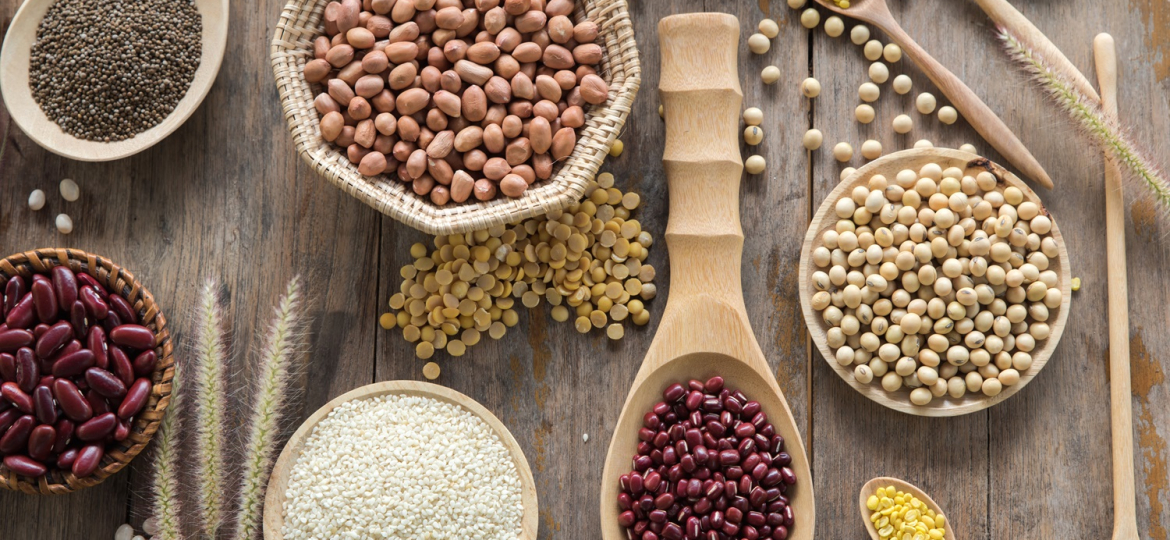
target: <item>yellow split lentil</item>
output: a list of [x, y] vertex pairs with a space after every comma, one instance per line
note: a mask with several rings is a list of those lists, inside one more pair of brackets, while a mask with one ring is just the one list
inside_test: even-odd
[[882, 540], [939, 540], [945, 537], [946, 523], [945, 517], [911, 494], [896, 490], [893, 486], [879, 488], [867, 499], [866, 506], [872, 513], [870, 519]]

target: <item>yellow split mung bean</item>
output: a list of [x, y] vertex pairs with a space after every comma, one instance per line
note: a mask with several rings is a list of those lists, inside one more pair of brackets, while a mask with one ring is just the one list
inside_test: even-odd
[[940, 540], [945, 537], [947, 522], [946, 517], [912, 494], [896, 490], [893, 486], [878, 487], [875, 494], [869, 496], [866, 502], [866, 508], [872, 512], [870, 519], [881, 540]]

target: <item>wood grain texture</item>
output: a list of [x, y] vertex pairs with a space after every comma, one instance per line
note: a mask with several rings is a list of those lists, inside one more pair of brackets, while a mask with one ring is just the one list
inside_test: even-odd
[[[1110, 534], [1111, 499], [1107, 361], [1103, 168], [1099, 150], [1067, 131], [1071, 124], [999, 53], [990, 21], [973, 2], [892, 1], [894, 15], [922, 46], [974, 89], [1047, 167], [1059, 188], [1041, 195], [1062, 226], [1074, 275], [1083, 279], [1059, 348], [1042, 374], [1017, 396], [987, 411], [948, 420], [911, 417], [876, 406], [841, 381], [809, 347], [797, 297], [800, 244], [813, 209], [837, 183], [840, 167], [827, 152], [836, 141], [881, 140], [888, 153], [924, 138], [953, 148], [969, 141], [989, 158], [1006, 163], [962, 121], [952, 127], [914, 113], [913, 98], [921, 88], [940, 95], [908, 61], [890, 68], [914, 76], [916, 93], [899, 97], [883, 84], [875, 124], [860, 127], [852, 117], [868, 63], [849, 40], [805, 30], [783, 0], [656, 0], [630, 2], [643, 68], [643, 86], [622, 136], [626, 153], [605, 163], [620, 187], [641, 193], [644, 203], [635, 215], [658, 239], [648, 259], [659, 270], [650, 326], [631, 328], [619, 343], [551, 321], [546, 307], [521, 312], [521, 323], [499, 341], [486, 340], [460, 359], [441, 357], [442, 383], [479, 401], [510, 429], [530, 460], [540, 500], [540, 539], [596, 538], [603, 457], [626, 392], [654, 334], [669, 292], [670, 271], [662, 237], [668, 213], [662, 158], [664, 126], [658, 115], [657, 21], [667, 14], [708, 10], [734, 13], [746, 37], [765, 14], [779, 20], [780, 34], [767, 55], [751, 55], [742, 43], [738, 60], [745, 105], [763, 109], [765, 142], [742, 153], [768, 159], [766, 174], [741, 180], [740, 205], [745, 237], [742, 276], [748, 318], [809, 445], [817, 496], [817, 537], [843, 539], [865, 538], [855, 507], [860, 485], [878, 474], [901, 477], [927, 490], [958, 522], [957, 538], [989, 540], [1103, 538]], [[182, 362], [201, 276], [217, 275], [233, 335], [233, 385], [250, 381], [247, 358], [289, 277], [304, 275], [314, 322], [301, 406], [289, 414], [294, 425], [332, 398], [375, 380], [420, 379], [422, 365], [398, 333], [376, 328], [412, 243], [429, 239], [386, 218], [327, 184], [295, 156], [272, 85], [268, 47], [283, 1], [232, 2], [228, 54], [211, 94], [186, 124], [159, 145], [130, 159], [98, 165], [68, 161], [42, 151], [0, 110], [0, 244], [5, 254], [60, 243], [104, 254], [133, 269], [167, 310]], [[1170, 265], [1170, 225], [1132, 183], [1127, 220], [1138, 529], [1145, 540], [1170, 540], [1170, 388], [1165, 375], [1170, 368], [1170, 294], [1163, 269]], [[1122, 121], [1162, 164], [1170, 164], [1170, 34], [1166, 1], [1010, 0], [1092, 80], [1091, 38], [1102, 30], [1117, 36]], [[59, 499], [0, 493], [0, 538], [110, 538], [118, 523], [143, 517], [149, 504], [140, 488], [150, 471], [141, 457], [124, 473], [97, 487]], [[799, 138], [812, 123], [825, 132], [826, 148], [805, 154]], [[55, 186], [65, 176], [79, 180], [83, 195], [79, 203], [63, 203]], [[816, 101], [799, 97], [799, 81], [813, 73], [826, 88]], [[64, 209], [75, 219], [76, 233], [62, 238], [53, 230], [52, 217]], [[916, 120], [913, 133], [897, 137], [888, 124], [903, 111]], [[45, 189], [50, 201], [42, 212], [31, 213], [24, 204], [33, 188]], [[0, 33], [4, 32], [21, 0], [0, 0]], [[771, 64], [783, 73], [774, 87], [759, 83], [759, 71]], [[232, 406], [231, 425], [241, 426], [242, 405]]]

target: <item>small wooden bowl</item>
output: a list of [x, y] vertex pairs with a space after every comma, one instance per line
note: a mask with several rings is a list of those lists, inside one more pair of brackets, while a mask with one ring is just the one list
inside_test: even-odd
[[1014, 175], [989, 160], [966, 152], [942, 148], [928, 148], [902, 151], [885, 156], [867, 164], [845, 179], [828, 195], [813, 218], [803, 245], [799, 276], [800, 297], [806, 324], [816, 345], [831, 368], [846, 382], [866, 397], [889, 408], [914, 415], [937, 417], [957, 416], [982, 410], [1005, 400], [1018, 392], [1032, 380], [1046, 364], [1058, 344], [1066, 324], [1071, 298], [1071, 282], [1068, 256], [1061, 234], [1054, 218], [1051, 233], [1059, 248], [1059, 258], [1050, 262], [1049, 269], [1058, 272], [1063, 299], [1061, 306], [1049, 315], [1051, 334], [1032, 351], [1033, 363], [1030, 369], [1023, 373], [1017, 385], [1005, 386], [1001, 393], [994, 397], [969, 392], [957, 400], [945, 395], [924, 406], [913, 405], [909, 399], [909, 390], [904, 387], [892, 394], [885, 391], [877, 380], [869, 384], [861, 384], [854, 379], [852, 366], [842, 367], [827, 343], [826, 333], [830, 326], [811, 305], [811, 296], [815, 292], [811, 284], [811, 276], [817, 269], [811, 258], [812, 251], [822, 245], [822, 233], [836, 225], [835, 203], [850, 194], [854, 187], [867, 184], [869, 178], [875, 174], [881, 174], [892, 181], [899, 171], [906, 169], [918, 170], [927, 163], [937, 163], [944, 168], [956, 167], [973, 176], [987, 170], [1000, 178], [997, 191], [1013, 186], [1021, 189], [1026, 200], [1036, 203], [1045, 215], [1048, 211], [1034, 192]]
[[55, 2], [51, 0], [28, 0], [20, 7], [13, 18], [0, 51], [0, 92], [11, 117], [26, 135], [42, 147], [60, 156], [81, 161], [97, 162], [121, 159], [145, 150], [171, 134], [191, 116], [207, 95], [218, 73], [226, 47], [229, 8], [229, 0], [193, 0], [202, 19], [202, 42], [200, 63], [188, 90], [172, 112], [159, 124], [128, 139], [110, 143], [79, 139], [64, 131], [44, 113], [33, 97], [29, 83], [30, 56], [39, 26], [47, 11]]
[[134, 275], [105, 258], [79, 250], [59, 248], [45, 248], [12, 255], [0, 261], [0, 284], [6, 283], [12, 276], [19, 275], [27, 278], [35, 273], [45, 273], [55, 266], [66, 265], [75, 272], [87, 274], [95, 278], [112, 293], [116, 293], [128, 300], [140, 318], [139, 323], [151, 329], [155, 335], [155, 349], [158, 359], [152, 379], [153, 384], [149, 401], [135, 420], [128, 439], [108, 447], [99, 467], [93, 475], [85, 478], [77, 478], [71, 473], [51, 468], [47, 474], [37, 479], [20, 476], [0, 465], [0, 484], [5, 488], [32, 494], [65, 494], [98, 484], [119, 471], [141, 452], [159, 428], [165, 411], [170, 401], [175, 362], [172, 343], [165, 318], [150, 292], [137, 281]]
[[292, 471], [308, 438], [317, 424], [338, 406], [345, 402], [391, 394], [421, 396], [457, 405], [477, 416], [490, 426], [511, 454], [520, 478], [523, 512], [518, 540], [536, 540], [538, 529], [538, 501], [532, 473], [522, 450], [508, 429], [487, 409], [469, 397], [446, 387], [419, 381], [386, 381], [360, 387], [335, 398], [314, 412], [296, 431], [285, 446], [272, 471], [265, 498], [263, 531], [265, 540], [283, 540], [283, 511], [288, 482]]

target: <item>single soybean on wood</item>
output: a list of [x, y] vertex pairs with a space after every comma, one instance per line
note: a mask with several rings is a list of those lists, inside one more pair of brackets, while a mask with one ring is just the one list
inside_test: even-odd
[[869, 510], [867, 504], [869, 496], [874, 495], [878, 488], [891, 486], [898, 490], [912, 495], [924, 503], [938, 514], [942, 514], [947, 517], [944, 527], [944, 540], [955, 540], [954, 527], [949, 514], [945, 513], [939, 505], [928, 495], [916, 486], [900, 479], [888, 477], [877, 477], [863, 485], [859, 494], [859, 510], [867, 531], [873, 540], [881, 540], [874, 523], [869, 518], [873, 511]]
[[998, 191], [1010, 186], [1018, 187], [1023, 193], [1025, 200], [1035, 202], [1046, 216], [1047, 211], [1037, 195], [1026, 185], [1001, 167], [985, 158], [971, 159], [972, 155], [961, 151], [943, 148], [926, 148], [902, 151], [882, 157], [864, 166], [842, 181], [824, 200], [812, 220], [802, 250], [799, 281], [801, 303], [806, 323], [814, 342], [828, 364], [847, 383], [866, 397], [884, 406], [903, 412], [920, 416], [945, 417], [967, 414], [984, 409], [1001, 402], [1019, 391], [1039, 373], [1055, 350], [1066, 324], [1071, 300], [1071, 281], [1067, 251], [1055, 219], [1050, 234], [1059, 247], [1059, 257], [1049, 265], [1059, 275], [1062, 304], [1050, 318], [1051, 335], [1031, 352], [1033, 359], [1031, 368], [1021, 374], [1018, 384], [1004, 387], [1001, 393], [994, 397], [969, 392], [957, 400], [948, 396], [933, 399], [928, 405], [920, 406], [909, 403], [909, 389], [903, 388], [894, 393], [887, 392], [877, 380], [865, 385], [854, 379], [852, 366], [842, 366], [835, 360], [834, 351], [828, 347], [826, 333], [830, 326], [811, 305], [812, 288], [810, 275], [818, 269], [811, 258], [812, 251], [823, 244], [822, 236], [825, 231], [834, 228], [838, 220], [834, 210], [836, 202], [850, 194], [855, 187], [867, 185], [870, 178], [877, 173], [893, 180], [899, 171], [907, 169], [918, 171], [927, 163], [938, 163], [942, 168], [957, 167], [963, 169], [964, 174], [973, 176], [983, 171], [990, 171], [1000, 179]]
[[671, 263], [671, 290], [659, 329], [637, 374], [618, 421], [607, 454], [600, 495], [602, 537], [608, 540], [624, 540], [628, 534], [618, 522], [618, 476], [629, 471], [630, 458], [636, 454], [637, 436], [644, 414], [660, 401], [663, 389], [676, 382], [722, 376], [729, 388], [737, 388], [759, 403], [778, 433], [784, 437], [798, 481], [789, 497], [797, 519], [789, 539], [808, 540], [814, 537], [815, 503], [808, 459], [799, 430], [753, 333], [747, 316], [740, 279], [743, 237], [739, 216], [739, 185], [743, 168], [739, 151], [738, 136], [742, 94], [735, 65], [739, 36], [739, 19], [726, 14], [690, 14], [666, 17], [658, 23], [662, 68], [659, 92], [666, 112], [666, 141], [663, 161], [670, 192], [670, 217], [665, 236]]
[[[1115, 156], [1107, 153], [1105, 167], [1105, 192], [1108, 286], [1109, 358], [1114, 519], [1113, 540], [1138, 539], [1136, 515], [1132, 422], [1132, 384], [1130, 362], [1127, 263], [1125, 240], [1125, 204], [1120, 166]], [[1118, 115], [1117, 88], [1117, 57], [1113, 38], [1108, 34], [1099, 34], [1094, 40], [1094, 56], [1101, 93], [1101, 101], [1105, 114], [1115, 120]]]
[[522, 450], [512, 435], [494, 414], [472, 399], [465, 395], [445, 387], [430, 383], [413, 381], [387, 381], [367, 385], [348, 392], [332, 400], [313, 413], [296, 431], [285, 446], [273, 469], [266, 494], [264, 509], [264, 540], [283, 540], [283, 510], [289, 478], [304, 446], [316, 425], [330, 414], [335, 408], [348, 401], [367, 399], [390, 394], [424, 397], [460, 406], [486, 423], [494, 431], [511, 455], [520, 478], [523, 513], [521, 519], [521, 532], [517, 540], [533, 540], [537, 537], [538, 509], [536, 490], [531, 470]]
[[901, 47], [907, 56], [917, 64], [948, 98], [972, 127], [992, 146], [1027, 177], [1049, 189], [1053, 187], [1052, 179], [1031, 153], [1005, 123], [962, 81], [915, 42], [902, 28], [891, 14], [885, 0], [854, 0], [849, 8], [843, 10], [831, 0], [816, 0], [819, 4], [834, 12], [869, 23], [886, 33], [892, 41]]
[[51, 0], [29, 0], [16, 12], [0, 50], [0, 92], [11, 118], [30, 139], [51, 152], [71, 159], [94, 162], [116, 160], [135, 154], [152, 146], [179, 128], [195, 111], [209, 92], [217, 76], [226, 49], [229, 13], [229, 0], [193, 0], [202, 21], [201, 52], [200, 63], [186, 93], [167, 117], [157, 125], [128, 139], [114, 142], [104, 142], [79, 139], [64, 131], [44, 113], [33, 97], [29, 81], [31, 49], [36, 40], [37, 30], [47, 11], [56, 2]]

